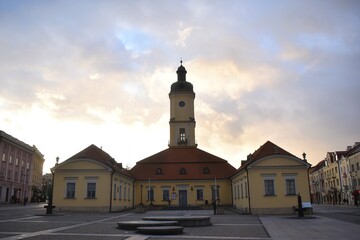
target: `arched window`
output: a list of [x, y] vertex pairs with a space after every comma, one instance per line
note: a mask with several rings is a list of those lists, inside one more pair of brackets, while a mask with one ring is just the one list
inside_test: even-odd
[[203, 170], [203, 174], [209, 174], [210, 172], [210, 171], [208, 167], [204, 167]]
[[186, 169], [185, 168], [181, 168], [179, 174], [182, 175], [186, 175]]

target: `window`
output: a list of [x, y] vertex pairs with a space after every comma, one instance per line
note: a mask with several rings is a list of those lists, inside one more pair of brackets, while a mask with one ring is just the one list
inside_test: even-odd
[[271, 196], [275, 195], [274, 186], [274, 180], [272, 179], [265, 179], [264, 181], [265, 191], [265, 195], [267, 196]]
[[233, 189], [233, 195], [234, 199], [237, 199], [236, 190], [236, 186], [234, 186]]
[[18, 158], [16, 158], [15, 163], [15, 164], [17, 167], [19, 163]]
[[12, 156], [10, 156], [9, 159], [9, 163], [12, 164]]
[[244, 196], [243, 191], [243, 184], [241, 182], [241, 198], [245, 197]]
[[87, 183], [87, 198], [95, 198], [96, 196], [96, 183]]
[[180, 143], [186, 143], [186, 141], [185, 128], [180, 128], [179, 131], [180, 139]]
[[182, 175], [186, 175], [186, 169], [185, 168], [181, 168], [179, 174]]
[[127, 189], [125, 185], [124, 187], [124, 200], [126, 200], [127, 196], [126, 197], [127, 191]]
[[117, 188], [116, 190], [116, 185], [114, 182], [113, 189], [113, 200], [116, 200], [116, 192]]
[[[5, 166], [2, 166], [1, 171], [1, 177], [5, 177]], [[1, 193], [0, 192], [0, 194], [1, 194]]]
[[66, 194], [66, 198], [75, 198], [75, 183], [73, 182], [69, 182], [67, 183]]
[[204, 167], [203, 170], [203, 174], [209, 174], [209, 172], [210, 172], [208, 167]]
[[162, 169], [161, 168], [157, 168], [156, 171], [156, 175], [162, 175]]
[[198, 189], [196, 190], [197, 194], [197, 200], [203, 200], [203, 189]]
[[245, 198], [248, 198], [248, 193], [247, 190], [248, 192], [247, 182], [245, 182]]
[[239, 185], [237, 185], [237, 198], [240, 199], [240, 194]]
[[286, 179], [286, 194], [289, 195], [296, 195], [295, 180], [296, 179]]
[[360, 170], [359, 162], [356, 163], [357, 170]]
[[123, 199], [122, 198], [122, 185], [120, 185], [119, 188], [119, 200]]
[[4, 152], [2, 155], [2, 161], [4, 162], [6, 158], [6, 154]]
[[169, 189], [163, 189], [162, 196], [163, 201], [168, 201], [169, 199]]
[[128, 199], [130, 202], [130, 186], [128, 189]]
[[148, 195], [147, 193], [148, 201], [154, 201], [154, 190], [151, 188], [149, 192], [149, 188], [148, 191]]

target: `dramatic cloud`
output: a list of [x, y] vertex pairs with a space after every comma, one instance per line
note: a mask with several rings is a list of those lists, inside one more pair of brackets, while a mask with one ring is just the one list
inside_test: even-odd
[[360, 139], [358, 124], [360, 120], [360, 67], [360, 5], [358, 1], [201, 1], [154, 1], [0, 1], [0, 129], [29, 144], [35, 144], [46, 157], [45, 172], [54, 164], [57, 155], [62, 161], [91, 144], [96, 144], [125, 165], [132, 166], [138, 161], [167, 147], [169, 135], [169, 86], [178, 79], [175, 73], [181, 58], [188, 72], [187, 80], [193, 83], [195, 92], [196, 137], [200, 148], [226, 159], [237, 168], [245, 157], [269, 139], [299, 157], [305, 150], [311, 163], [315, 164], [326, 156], [327, 151], [342, 150]]

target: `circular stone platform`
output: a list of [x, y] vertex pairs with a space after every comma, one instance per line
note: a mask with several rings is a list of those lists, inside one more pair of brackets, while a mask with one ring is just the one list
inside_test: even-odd
[[152, 235], [175, 235], [182, 234], [183, 232], [184, 227], [182, 226], [154, 226], [150, 227], [138, 227], [137, 230], [138, 233]]
[[125, 221], [121, 222], [117, 222], [118, 228], [128, 230], [135, 230], [139, 227], [144, 227], [163, 226], [174, 226], [178, 225], [178, 222], [176, 221]]
[[185, 227], [192, 227], [207, 226], [211, 225], [211, 220], [210, 222], [211, 217], [209, 216], [156, 216], [150, 217], [152, 216], [148, 217], [143, 217], [142, 219], [146, 221], [177, 221], [178, 223], [178, 225]]

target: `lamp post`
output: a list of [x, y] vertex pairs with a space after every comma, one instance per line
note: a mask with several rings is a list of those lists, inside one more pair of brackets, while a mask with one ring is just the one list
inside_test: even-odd
[[141, 183], [140, 187], [141, 191], [141, 201], [140, 205], [142, 206], [143, 205], [142, 200], [142, 193], [143, 185]]
[[20, 203], [21, 204], [22, 202], [25, 206], [25, 171], [23, 170], [21, 170], [21, 175], [23, 179], [22, 178], [22, 183], [23, 187], [20, 198], [21, 198]]

